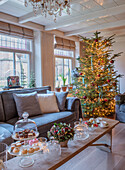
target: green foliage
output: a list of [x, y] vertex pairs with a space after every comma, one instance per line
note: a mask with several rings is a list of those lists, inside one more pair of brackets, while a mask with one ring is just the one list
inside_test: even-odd
[[53, 137], [55, 138], [53, 139], [60, 141], [58, 142], [63, 142], [70, 139], [73, 139], [75, 133], [73, 128], [69, 125], [65, 123], [61, 123], [57, 124], [58, 123], [54, 123], [54, 124], [50, 130], [47, 134], [48, 138]]
[[85, 117], [107, 116], [111, 115], [115, 113], [115, 99], [114, 101], [115, 96], [118, 92], [118, 78], [122, 77], [122, 75], [117, 75], [117, 71], [114, 70], [114, 65], [115, 59], [121, 55], [121, 53], [116, 54], [112, 54], [114, 50], [110, 50], [113, 45], [114, 41], [114, 35], [107, 38], [100, 36], [100, 32], [95, 32], [93, 37], [91, 38], [81, 37], [83, 41], [84, 46], [83, 47], [84, 52], [84, 56], [80, 56], [78, 59], [80, 66], [78, 69], [79, 75], [79, 77], [74, 78], [74, 84], [76, 88], [71, 92], [73, 96], [80, 98], [82, 107], [83, 115]]
[[63, 82], [63, 86], [65, 86], [65, 85], [67, 78], [64, 77], [64, 74], [60, 74], [59, 76], [60, 76]]
[[35, 73], [32, 72], [30, 75], [30, 79], [29, 86], [31, 88], [36, 87], [36, 85], [35, 81], [36, 81], [35, 77]]

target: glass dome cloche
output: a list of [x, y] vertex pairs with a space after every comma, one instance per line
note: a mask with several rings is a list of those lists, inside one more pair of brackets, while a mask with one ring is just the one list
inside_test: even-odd
[[75, 137], [73, 137], [77, 140], [84, 140], [88, 138], [89, 137], [88, 128], [87, 127], [82, 120], [81, 118], [79, 121], [74, 122], [75, 127], [74, 125], [75, 135]]
[[28, 140], [33, 139], [39, 136], [39, 134], [36, 123], [34, 123], [36, 122], [30, 119], [28, 119], [29, 114], [26, 112], [24, 113], [23, 113], [22, 117], [24, 118], [20, 120], [15, 123], [14, 130], [12, 137], [13, 139], [18, 140]]

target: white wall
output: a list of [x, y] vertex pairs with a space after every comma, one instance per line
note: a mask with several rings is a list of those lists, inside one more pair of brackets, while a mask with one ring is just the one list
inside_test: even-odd
[[114, 52], [112, 53], [116, 53], [123, 52], [123, 53], [120, 57], [116, 58], [115, 65], [115, 70], [119, 71], [118, 72], [118, 74], [123, 74], [124, 76], [124, 77], [120, 79], [120, 93], [124, 93], [125, 91], [125, 36], [121, 37], [119, 37], [115, 38], [115, 42], [116, 41], [113, 46], [113, 48]]

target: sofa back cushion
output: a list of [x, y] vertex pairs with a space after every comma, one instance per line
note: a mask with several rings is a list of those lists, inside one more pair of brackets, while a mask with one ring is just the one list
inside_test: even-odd
[[55, 94], [37, 94], [40, 107], [42, 113], [48, 113], [59, 112], [58, 106], [57, 103]]
[[68, 93], [69, 92], [56, 92], [47, 90], [47, 94], [55, 94], [56, 96], [58, 107], [60, 111], [65, 111], [66, 110], [65, 103], [66, 105], [66, 100]]
[[19, 93], [17, 94], [26, 93], [31, 93], [37, 91], [37, 93], [47, 93], [47, 90], [51, 90], [51, 87], [49, 86], [44, 86], [46, 87], [36, 88], [27, 89], [17, 90], [13, 90], [3, 91], [1, 94], [3, 102], [3, 106], [5, 115], [5, 121], [7, 121], [15, 117], [18, 117], [18, 115], [15, 102], [14, 100], [13, 93]]
[[37, 97], [37, 92], [32, 92], [34, 93], [25, 93], [21, 94], [13, 93], [14, 99], [16, 103], [16, 106], [19, 117], [22, 118], [22, 114], [25, 112], [27, 112], [29, 115], [29, 117], [34, 116], [41, 114], [41, 112], [39, 104]]
[[1, 96], [1, 93], [0, 96], [0, 122], [4, 122], [5, 121], [5, 117], [4, 113], [3, 104]]

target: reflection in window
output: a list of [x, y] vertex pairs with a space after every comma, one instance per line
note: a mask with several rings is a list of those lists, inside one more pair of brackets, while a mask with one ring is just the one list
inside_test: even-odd
[[18, 53], [10, 52], [0, 52], [0, 88], [2, 88], [6, 86], [7, 86], [7, 77], [10, 76], [16, 75], [19, 76], [20, 80], [20, 85], [24, 87], [27, 87], [28, 85], [29, 69], [29, 54]]
[[66, 84], [67, 85], [71, 83], [71, 77], [72, 65], [72, 61], [74, 56], [74, 52], [72, 51], [60, 50], [56, 49], [54, 50], [55, 58], [55, 87], [62, 86], [63, 84], [63, 82], [60, 76], [61, 75], [63, 74], [66, 79], [67, 77]]

